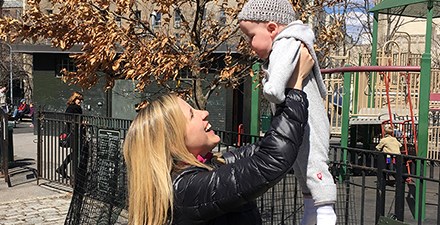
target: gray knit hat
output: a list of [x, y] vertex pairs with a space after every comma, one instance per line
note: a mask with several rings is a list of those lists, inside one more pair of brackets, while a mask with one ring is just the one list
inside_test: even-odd
[[241, 21], [245, 20], [248, 21], [257, 21], [266, 22], [270, 21], [286, 25], [295, 20], [295, 13], [292, 4], [287, 0], [250, 0], [246, 3], [245, 3], [241, 11], [238, 15], [238, 20]]

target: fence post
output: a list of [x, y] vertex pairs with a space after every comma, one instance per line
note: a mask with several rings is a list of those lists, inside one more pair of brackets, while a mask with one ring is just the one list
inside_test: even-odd
[[403, 177], [403, 168], [404, 170], [403, 163], [403, 156], [401, 155], [396, 155], [396, 174], [395, 181], [396, 179], [395, 200], [395, 206], [394, 213], [396, 217], [399, 221], [403, 221], [404, 220], [405, 192], [405, 183]]
[[349, 124], [350, 98], [350, 93], [351, 77], [351, 73], [349, 72], [345, 72], [343, 76], [343, 89], [342, 94], [343, 92], [342, 101], [342, 119], [341, 130], [344, 131], [348, 131], [346, 132], [341, 132], [341, 146], [343, 150], [342, 156], [343, 164], [342, 170], [341, 172], [340, 181], [342, 181], [347, 173], [347, 157], [348, 137]]
[[385, 185], [386, 185], [384, 173], [385, 165], [385, 160], [386, 154], [377, 154], [377, 179], [376, 200], [376, 207], [375, 224], [379, 223], [380, 216], [383, 216], [385, 212], [385, 198], [386, 190]]
[[8, 170], [9, 168], [9, 157], [8, 146], [9, 148], [8, 142], [9, 137], [8, 132], [9, 132], [8, 127], [8, 121], [5, 112], [2, 110], [0, 110], [0, 119], [3, 127], [2, 132], [3, 137], [1, 141], [2, 145], [2, 150], [1, 148], [3, 163], [2, 161], [3, 168], [3, 172], [5, 179], [5, 181], [8, 185], [8, 187], [11, 187]]
[[82, 132], [80, 131], [81, 127], [81, 121], [82, 117], [79, 115], [74, 115], [73, 117], [74, 135], [75, 139], [74, 137], [72, 152], [72, 163], [70, 164], [72, 169], [72, 185], [75, 186], [77, 175], [77, 171], [79, 163], [78, 158], [79, 160], [79, 153], [80, 143]]
[[41, 107], [39, 107], [39, 109], [37, 112], [37, 122], [36, 126], [37, 132], [37, 185], [39, 185], [39, 180], [42, 176], [42, 132], [41, 134], [42, 126], [42, 119], [43, 121], [42, 114], [43, 116]]

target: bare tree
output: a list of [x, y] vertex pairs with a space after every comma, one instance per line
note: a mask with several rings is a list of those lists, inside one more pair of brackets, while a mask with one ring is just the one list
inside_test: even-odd
[[[249, 67], [255, 60], [247, 45], [247, 41], [241, 37], [237, 24], [236, 17], [245, 0], [226, 1], [210, 0], [191, 1], [187, 0], [155, 0], [151, 1], [105, 0], [82, 1], [78, 0], [51, 0], [50, 3], [54, 6], [51, 14], [47, 14], [40, 6], [39, 1], [30, 0], [22, 21], [5, 18], [0, 21], [0, 39], [14, 41], [27, 39], [34, 41], [50, 39], [53, 46], [66, 50], [75, 45], [82, 45], [82, 53], [72, 56], [77, 65], [76, 71], [63, 70], [66, 79], [85, 88], [89, 88], [97, 83], [99, 79], [106, 79], [108, 89], [113, 86], [116, 79], [128, 79], [136, 81], [136, 90], [143, 91], [151, 84], [156, 84], [171, 91], [177, 92], [193, 100], [197, 108], [205, 108], [208, 99], [220, 86], [235, 88], [248, 77], [253, 75]], [[294, 1], [294, 6], [305, 19], [322, 11], [324, 6], [334, 4], [337, 0], [321, 0], [312, 5], [303, 6], [310, 1]], [[326, 54], [335, 36], [324, 26], [325, 31], [318, 34], [318, 40], [322, 40], [328, 44], [317, 44], [321, 53]]]

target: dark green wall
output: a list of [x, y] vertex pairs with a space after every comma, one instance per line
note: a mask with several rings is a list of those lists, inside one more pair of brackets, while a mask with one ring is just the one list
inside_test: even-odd
[[[34, 54], [33, 61], [34, 68], [33, 73], [34, 79], [33, 102], [36, 107], [43, 107], [44, 110], [61, 112], [65, 111], [67, 99], [70, 97], [73, 91], [79, 91], [83, 93], [84, 97], [83, 108], [83, 112], [85, 115], [106, 116], [107, 112], [106, 108], [107, 104], [107, 99], [106, 94], [103, 90], [103, 85], [100, 84], [88, 90], [82, 90], [80, 87], [64, 83], [61, 79], [56, 77], [56, 73], [55, 71], [57, 59], [68, 56], [65, 54]], [[103, 103], [100, 107], [98, 103]]]
[[[83, 111], [85, 115], [102, 116], [108, 116], [116, 118], [133, 119], [136, 115], [134, 108], [135, 104], [145, 99], [153, 99], [160, 93], [164, 92], [154, 85], [150, 85], [143, 93], [133, 91], [135, 84], [130, 80], [117, 80], [111, 93], [104, 92], [103, 83], [101, 83], [88, 90], [83, 90], [76, 86], [63, 83], [61, 79], [56, 77], [57, 63], [60, 59], [68, 57], [68, 54], [34, 54], [33, 59], [34, 71], [33, 69], [34, 80], [33, 101], [36, 107], [42, 107], [48, 111], [54, 111], [63, 112], [66, 107], [66, 102], [73, 91], [81, 91], [84, 95]], [[223, 130], [230, 130], [234, 127], [227, 125], [231, 122], [232, 104], [232, 90], [221, 88], [214, 92], [211, 96], [207, 105], [207, 109], [210, 113], [209, 120], [213, 128]]]
[[134, 81], [128, 80], [119, 80], [115, 82], [115, 85], [112, 91], [112, 117], [117, 118], [128, 119], [132, 120], [136, 115], [135, 108], [135, 104], [139, 103], [143, 99], [145, 99], [145, 94], [134, 91], [135, 85]]

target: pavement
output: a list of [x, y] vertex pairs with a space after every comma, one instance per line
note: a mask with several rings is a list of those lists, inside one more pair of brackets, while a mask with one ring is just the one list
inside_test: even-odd
[[8, 187], [4, 179], [4, 176], [0, 175], [0, 225], [37, 224], [63, 224], [68, 211], [72, 194], [72, 190], [65, 187], [63, 189], [55, 188], [45, 184], [38, 185], [35, 174], [37, 150], [36, 141], [37, 137], [34, 133], [30, 122], [20, 122], [13, 129], [14, 163], [12, 163], [9, 173], [12, 187]]

